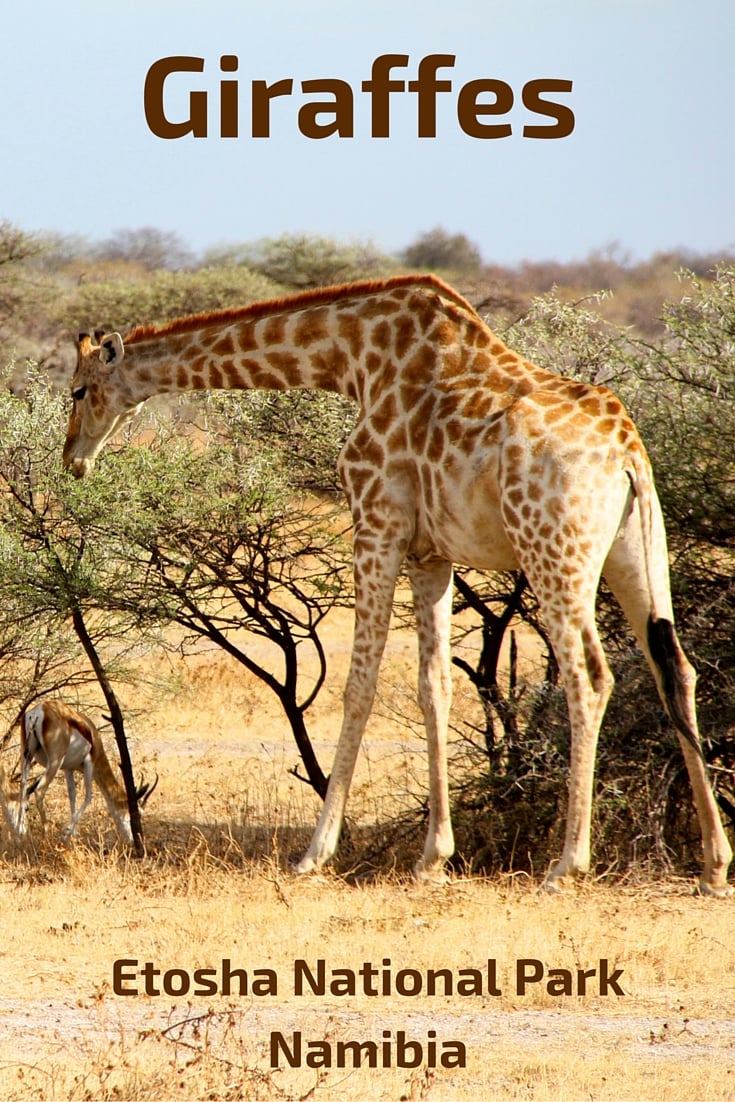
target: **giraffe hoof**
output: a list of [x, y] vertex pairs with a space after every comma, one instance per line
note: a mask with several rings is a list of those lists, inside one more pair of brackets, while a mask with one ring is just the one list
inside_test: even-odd
[[539, 892], [546, 895], [563, 895], [566, 889], [562, 880], [560, 879], [554, 879], [546, 878], [539, 887]]
[[314, 856], [307, 852], [298, 862], [291, 866], [292, 873], [296, 876], [316, 876], [320, 874], [326, 875], [328, 871], [326, 866], [332, 855], [331, 854], [325, 857], [320, 855]]
[[413, 878], [417, 883], [438, 886], [448, 883], [450, 878], [443, 865], [425, 866], [422, 862], [418, 862], [414, 869]]
[[727, 883], [720, 887], [715, 887], [700, 879], [694, 891], [694, 894], [714, 898], [723, 899], [731, 897], [734, 893], [733, 887]]
[[312, 858], [304, 857], [299, 862], [292, 866], [293, 875], [300, 876], [308, 875], [316, 869], [316, 863]]

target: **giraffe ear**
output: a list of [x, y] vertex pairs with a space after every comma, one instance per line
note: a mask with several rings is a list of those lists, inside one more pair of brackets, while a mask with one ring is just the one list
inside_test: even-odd
[[108, 366], [113, 366], [121, 362], [124, 356], [124, 348], [122, 339], [119, 333], [114, 332], [112, 333], [103, 335], [100, 341], [100, 346], [99, 357], [101, 362]]

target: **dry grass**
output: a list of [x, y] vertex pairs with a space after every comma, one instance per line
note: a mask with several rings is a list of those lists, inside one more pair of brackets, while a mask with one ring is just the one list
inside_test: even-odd
[[[187, 665], [176, 705], [151, 705], [131, 731], [135, 758], [162, 779], [146, 816], [148, 855], [135, 862], [115, 848], [100, 801], [76, 845], [64, 846], [54, 830], [19, 854], [8, 847], [0, 862], [2, 985], [0, 993], [0, 1097], [11, 1099], [240, 1099], [597, 1099], [735, 1099], [735, 921], [732, 903], [696, 898], [685, 881], [633, 888], [588, 883], [564, 898], [541, 895], [529, 878], [456, 879], [441, 887], [418, 886], [398, 875], [363, 879], [332, 874], [302, 881], [289, 876], [288, 861], [308, 837], [317, 807], [308, 790], [286, 772], [296, 759], [283, 721], [260, 687], [210, 653]], [[272, 1068], [268, 1046], [272, 1031], [290, 1035], [323, 1041], [383, 1040], [384, 1030], [423, 1042], [457, 1040], [466, 1045], [466, 1068]], [[429, 969], [483, 969], [495, 959], [500, 994], [368, 995], [358, 986], [355, 994], [295, 994], [294, 963], [298, 959], [356, 972], [365, 961], [395, 974], [410, 968], [425, 977]], [[350, 808], [355, 829], [382, 814], [404, 783], [419, 787], [424, 763], [416, 739], [403, 741], [377, 716], [372, 725]], [[113, 965], [119, 959], [150, 961], [163, 973], [179, 968], [170, 985], [199, 968], [220, 969], [223, 958], [249, 973], [268, 968], [277, 976], [278, 994], [146, 995], [142, 976], [135, 981], [137, 995], [123, 996], [113, 991]], [[516, 991], [516, 961], [530, 957], [577, 979], [577, 969], [621, 968], [624, 996], [599, 994], [593, 976], [585, 995], [554, 995], [541, 983]], [[334, 733], [339, 711], [339, 671], [320, 704], [317, 730]], [[398, 632], [390, 644], [393, 665], [411, 664], [409, 639]], [[65, 791], [59, 783], [48, 810], [61, 823], [66, 816]], [[317, 747], [327, 764], [332, 749], [326, 741]]]
[[[273, 861], [225, 863], [200, 843], [176, 867], [163, 870], [153, 858], [137, 863], [78, 844], [73, 849], [45, 847], [38, 865], [6, 862], [2, 870], [6, 945], [1, 1012], [0, 1092], [4, 1098], [187, 1099], [275, 1098], [724, 1099], [735, 1097], [735, 957], [731, 905], [691, 897], [688, 884], [633, 890], [588, 886], [565, 898], [541, 896], [529, 882], [456, 880], [438, 889], [383, 879], [357, 887], [331, 876], [295, 881]], [[466, 1069], [271, 1069], [269, 1057], [270, 1032], [301, 1030], [306, 1040], [381, 1039], [385, 1029], [425, 1041], [431, 1028], [442, 1039], [465, 1042]], [[393, 978], [402, 969], [483, 970], [488, 957], [496, 960], [499, 995], [367, 996], [358, 983], [355, 995], [294, 993], [294, 960], [335, 969], [357, 970], [368, 960], [381, 972], [388, 958]], [[271, 969], [277, 977], [277, 995], [146, 996], [143, 976], [127, 982], [139, 994], [125, 997], [113, 992], [113, 961], [122, 958], [153, 962], [160, 972], [182, 968], [193, 979], [195, 968], [216, 968], [225, 957], [255, 978], [257, 969]], [[619, 969], [625, 996], [601, 995], [593, 983], [585, 997], [552, 995], [541, 982], [520, 995], [514, 979], [517, 959], [536, 958], [573, 976], [606, 960]]]

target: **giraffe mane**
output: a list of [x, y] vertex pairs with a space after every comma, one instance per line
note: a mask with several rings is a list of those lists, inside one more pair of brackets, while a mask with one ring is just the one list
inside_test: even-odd
[[161, 325], [144, 325], [135, 327], [125, 338], [125, 343], [130, 344], [160, 336], [189, 332], [212, 325], [225, 325], [242, 320], [255, 320], [278, 312], [328, 304], [343, 299], [381, 292], [387, 292], [396, 288], [417, 286], [432, 289], [464, 310], [476, 313], [470, 303], [446, 283], [433, 274], [406, 274], [379, 280], [362, 281], [312, 289], [287, 296], [254, 302], [244, 306], [216, 310], [188, 315], [173, 319]]

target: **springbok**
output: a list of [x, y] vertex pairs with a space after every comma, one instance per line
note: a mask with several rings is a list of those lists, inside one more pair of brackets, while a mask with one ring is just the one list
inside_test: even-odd
[[[15, 832], [18, 838], [26, 835], [29, 796], [35, 793], [40, 816], [45, 826], [44, 797], [59, 769], [64, 771], [69, 798], [71, 820], [66, 832], [69, 837], [75, 836], [80, 818], [91, 802], [93, 779], [101, 791], [121, 840], [130, 845], [133, 841], [126, 791], [112, 770], [98, 730], [88, 717], [59, 700], [40, 701], [25, 711], [20, 719], [21, 737], [21, 776], [20, 799]], [[140, 783], [136, 791], [136, 800], [143, 806], [156, 786], [158, 777], [152, 784]], [[84, 800], [80, 807], [76, 808], [76, 771], [83, 774], [85, 787]], [[46, 768], [44, 774], [29, 784], [29, 771], [34, 760]]]

